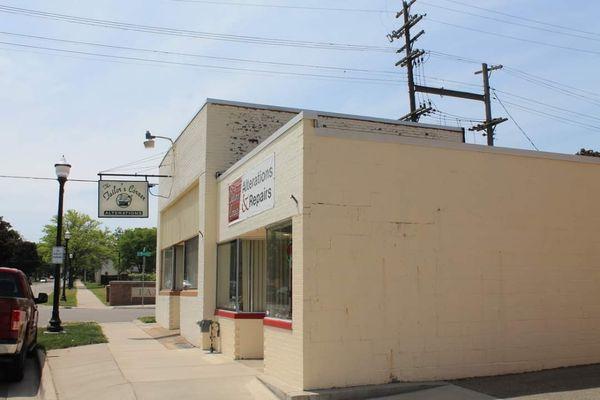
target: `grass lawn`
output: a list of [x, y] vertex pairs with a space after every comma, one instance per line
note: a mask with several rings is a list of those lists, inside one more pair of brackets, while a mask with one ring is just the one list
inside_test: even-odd
[[98, 324], [94, 322], [83, 322], [81, 323], [67, 323], [62, 325], [65, 333], [55, 334], [50, 334], [44, 333], [45, 328], [38, 328], [38, 343], [41, 348], [47, 351], [49, 350], [66, 348], [99, 343], [106, 343], [107, 340]]
[[[66, 289], [66, 295], [67, 301], [65, 302], [59, 297], [60, 300], [59, 305], [65, 307], [76, 307], [77, 305], [77, 299], [76, 295], [78, 289], [75, 288], [71, 289]], [[53, 292], [49, 293], [48, 294], [48, 301], [46, 305], [52, 306], [53, 302]], [[62, 295], [62, 287], [61, 289], [61, 297]]]
[[85, 283], [86, 288], [90, 290], [95, 294], [98, 299], [106, 305], [108, 305], [108, 302], [106, 296], [106, 291], [105, 286], [98, 283], [86, 282], [88, 283]]
[[143, 317], [138, 317], [138, 321], [139, 320], [144, 323], [156, 323], [156, 321], [155, 316], [141, 316]]

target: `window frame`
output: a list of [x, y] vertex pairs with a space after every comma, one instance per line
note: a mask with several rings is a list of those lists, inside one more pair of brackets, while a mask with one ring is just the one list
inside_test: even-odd
[[[240, 312], [239, 309], [239, 278], [240, 264], [239, 260], [240, 244], [240, 239], [234, 239], [221, 243], [217, 243], [217, 260], [216, 264], [217, 268], [216, 279], [216, 288], [215, 292], [216, 302], [216, 308], [219, 309], [236, 312]], [[235, 307], [233, 308], [219, 305], [219, 282], [220, 284], [219, 277], [220, 266], [219, 263], [219, 246], [231, 245], [235, 242], [235, 265], [236, 263], [235, 274], [236, 278]], [[228, 285], [228, 292], [230, 292], [231, 276], [231, 265], [229, 265], [230, 272], [229, 276]]]
[[[182, 290], [198, 290], [198, 277], [199, 259], [198, 261], [199, 253], [199, 235], [197, 235], [188, 239], [183, 242], [183, 263], [182, 286]], [[184, 283], [186, 280], [186, 276], [188, 272], [187, 264], [188, 258], [188, 242], [191, 242], [194, 241], [196, 242], [194, 269], [195, 267], [195, 277], [192, 285], [186, 287]]]
[[[256, 270], [262, 269], [262, 275], [266, 273], [266, 240], [264, 240], [238, 238], [217, 244], [217, 260], [216, 283], [216, 308], [222, 310], [238, 313], [257, 314], [264, 314], [264, 301], [266, 294], [264, 284], [262, 288], [257, 289], [253, 286]], [[263, 254], [263, 262], [255, 263], [256, 259], [248, 258], [248, 267], [244, 267], [244, 249], [245, 244], [250, 242], [263, 242], [264, 249]], [[220, 264], [219, 257], [221, 246], [235, 246], [235, 248], [229, 247], [226, 251], [231, 252], [230, 256], [234, 254], [235, 261], [235, 269], [231, 263], [233, 256], [229, 260], [229, 265]], [[221, 271], [227, 268], [229, 271], [228, 278], [227, 289], [222, 289], [222, 276]], [[231, 283], [235, 281], [235, 299], [231, 303]], [[224, 305], [222, 294], [227, 290], [228, 304], [234, 303], [233, 307], [229, 305]], [[248, 249], [250, 256], [254, 251], [250, 245]]]
[[[277, 222], [266, 227], [267, 262], [266, 279], [267, 280], [265, 290], [266, 299], [265, 300], [265, 308], [266, 318], [276, 319], [284, 321], [292, 321], [293, 317], [293, 219], [286, 219], [288, 220]], [[292, 247], [291, 264], [289, 272], [289, 315], [284, 317], [279, 314], [273, 315], [271, 310], [268, 304], [275, 304], [269, 302], [269, 269], [271, 257], [269, 253], [270, 252], [269, 239], [269, 231], [280, 229], [289, 227], [290, 231]]]
[[[166, 290], [173, 291], [175, 286], [175, 259], [176, 255], [175, 246], [168, 246], [161, 250], [161, 267], [160, 286], [161, 290]], [[171, 284], [169, 288], [165, 284], [165, 252], [171, 251]]]

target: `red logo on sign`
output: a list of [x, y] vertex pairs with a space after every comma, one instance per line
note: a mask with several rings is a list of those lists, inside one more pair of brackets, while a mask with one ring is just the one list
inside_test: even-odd
[[239, 219], [240, 209], [240, 201], [241, 193], [242, 179], [241, 177], [233, 181], [229, 186], [229, 223], [233, 222]]

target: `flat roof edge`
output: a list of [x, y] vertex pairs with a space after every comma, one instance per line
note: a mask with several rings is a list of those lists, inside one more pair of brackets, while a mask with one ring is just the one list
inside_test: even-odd
[[303, 109], [268, 105], [217, 99], [209, 98], [206, 100], [206, 104], [226, 105], [230, 106], [261, 109], [294, 113], [298, 113], [302, 112], [309, 113], [320, 116], [357, 120], [371, 122], [375, 122], [416, 127], [430, 128], [437, 129], [460, 132], [463, 133], [463, 128], [440, 125], [428, 124], [384, 118], [375, 117], [360, 115], [331, 112], [308, 109]]
[[428, 138], [423, 138], [391, 135], [376, 132], [362, 131], [349, 131], [339, 128], [324, 128], [320, 127], [315, 129], [316, 134], [320, 136], [330, 137], [347, 138], [366, 141], [394, 142], [401, 144], [441, 148], [453, 150], [471, 151], [485, 153], [510, 155], [515, 156], [537, 158], [549, 159], [557, 161], [566, 161], [600, 165], [600, 157], [594, 157], [574, 155], [570, 154], [539, 151], [533, 150], [512, 148], [497, 146], [491, 146], [447, 141]]

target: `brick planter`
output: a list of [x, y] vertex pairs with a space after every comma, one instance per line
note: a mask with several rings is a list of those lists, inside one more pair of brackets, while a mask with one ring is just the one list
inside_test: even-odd
[[111, 281], [109, 286], [106, 287], [107, 291], [107, 298], [110, 306], [129, 305], [138, 305], [142, 304], [142, 285], [143, 283], [144, 300], [144, 304], [155, 304], [155, 282], [151, 281], [141, 282], [143, 281]]

